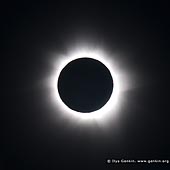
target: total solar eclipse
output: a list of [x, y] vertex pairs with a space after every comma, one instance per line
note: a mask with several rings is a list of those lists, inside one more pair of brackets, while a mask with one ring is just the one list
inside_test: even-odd
[[83, 113], [89, 113], [98, 110], [104, 106], [110, 98], [113, 91], [113, 89], [114, 85], [112, 76], [109, 69], [101, 62], [95, 59], [86, 57], [82, 57], [84, 58], [78, 58], [69, 62], [66, 66], [62, 69], [58, 78], [57, 86], [59, 95], [64, 104], [71, 109], [78, 112]]

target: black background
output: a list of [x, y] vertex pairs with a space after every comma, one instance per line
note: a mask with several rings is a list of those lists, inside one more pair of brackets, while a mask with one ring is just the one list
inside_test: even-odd
[[[33, 3], [26, 1], [24, 2], [8, 2], [2, 5], [2, 10], [3, 14], [2, 25], [3, 32], [2, 69], [4, 79], [1, 84], [3, 85], [2, 92], [4, 104], [2, 108], [3, 122], [4, 126], [3, 131], [3, 148], [4, 152], [3, 157], [5, 169], [97, 169], [138, 168], [167, 168], [168, 164], [153, 164], [149, 165], [139, 164], [124, 164], [118, 165], [105, 163], [107, 158], [120, 159], [169, 159], [169, 134], [168, 89], [168, 78], [169, 63], [167, 47], [168, 43], [166, 34], [168, 19], [166, 4], [155, 1], [147, 1], [145, 4], [143, 1], [125, 2], [94, 2], [90, 1], [80, 2]], [[86, 36], [86, 40], [104, 43], [106, 47], [110, 50], [124, 55], [118, 58], [129, 70], [143, 81], [136, 82], [139, 87], [126, 91], [124, 96], [127, 99], [126, 106], [122, 108], [121, 112], [126, 114], [121, 118], [118, 130], [111, 123], [106, 131], [98, 126], [87, 127], [75, 126], [65, 123], [65, 120], [59, 118], [55, 120], [51, 121], [51, 113], [57, 111], [50, 108], [49, 104], [45, 98], [48, 94], [41, 81], [45, 77], [50, 76], [49, 59], [47, 53], [51, 51], [61, 52], [65, 51], [75, 37], [82, 39]]]

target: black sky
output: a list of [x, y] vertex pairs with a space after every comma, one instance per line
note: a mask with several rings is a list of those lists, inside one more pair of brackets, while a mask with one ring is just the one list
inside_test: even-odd
[[[5, 169], [77, 169], [99, 169], [134, 168], [147, 167], [151, 169], [158, 168], [166, 168], [169, 166], [162, 164], [142, 165], [126, 165], [107, 165], [106, 158], [121, 159], [170, 159], [169, 149], [169, 118], [168, 105], [169, 59], [167, 49], [168, 43], [166, 34], [168, 18], [166, 5], [157, 1], [150, 1], [146, 3], [142, 1], [128, 2], [92, 2], [91, 1], [79, 2], [33, 3], [29, 2], [10, 2], [2, 5], [3, 18], [2, 23], [3, 34], [2, 67], [4, 78], [2, 91], [4, 104], [2, 108], [3, 122], [4, 126], [3, 131], [3, 148], [4, 152], [3, 157]], [[134, 74], [140, 82], [136, 82], [137, 86], [125, 92], [124, 96], [126, 101], [125, 105], [121, 110], [122, 115], [117, 128], [113, 123], [108, 125], [109, 128], [104, 130], [99, 126], [74, 126], [61, 118], [53, 119], [51, 115], [57, 114], [58, 110], [53, 110], [50, 106], [48, 99], [48, 92], [41, 81], [46, 77], [51, 76], [49, 63], [50, 58], [47, 54], [51, 52], [62, 53], [80, 39], [103, 45], [110, 51], [120, 54], [117, 60], [123, 63], [130, 74]]]

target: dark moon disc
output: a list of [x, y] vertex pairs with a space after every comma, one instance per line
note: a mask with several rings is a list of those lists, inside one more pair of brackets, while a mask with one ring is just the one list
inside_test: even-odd
[[109, 70], [104, 64], [97, 60], [90, 58], [81, 58], [73, 60], [64, 67], [61, 72], [58, 79], [58, 89], [59, 95], [61, 99], [64, 103], [66, 105], [71, 109], [75, 111], [86, 113], [95, 111], [101, 108], [106, 104], [110, 97], [112, 93], [113, 89], [113, 80], [111, 74]]

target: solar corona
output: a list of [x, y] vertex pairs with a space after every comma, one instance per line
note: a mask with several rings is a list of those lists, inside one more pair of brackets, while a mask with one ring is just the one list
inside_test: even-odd
[[[50, 81], [49, 79], [48, 84], [50, 88], [50, 95], [54, 106], [60, 111], [65, 115], [63, 116], [67, 116], [71, 118], [75, 118], [81, 120], [103, 120], [103, 121], [111, 116], [116, 115], [116, 110], [118, 106], [121, 86], [120, 85], [118, 70], [116, 70], [115, 64], [112, 58], [107, 55], [100, 49], [91, 49], [87, 48], [83, 47], [85, 48], [78, 48], [78, 50], [75, 49], [70, 51], [67, 55], [63, 55], [56, 57], [58, 59], [54, 59], [56, 54], [54, 55], [53, 64], [53, 70], [51, 74]], [[76, 61], [82, 61], [89, 60], [93, 62], [94, 63], [96, 62], [99, 66], [105, 68], [105, 69], [109, 76], [109, 80], [104, 80], [109, 82], [110, 84], [109, 86], [110, 90], [106, 96], [104, 102], [95, 107], [87, 108], [91, 106], [89, 106], [88, 102], [86, 102], [87, 109], [86, 107], [80, 109], [76, 109], [76, 107], [69, 105], [66, 101], [62, 95], [62, 90], [64, 94], [65, 92], [66, 88], [66, 81], [65, 83], [65, 87], [61, 85], [61, 76], [63, 71], [70, 65]], [[74, 76], [73, 75], [70, 79], [69, 83], [73, 83]], [[102, 87], [102, 88], [107, 91], [107, 87]], [[83, 68], [85, 68], [89, 69], [89, 65], [86, 65], [88, 66]], [[73, 104], [75, 104], [80, 101], [78, 99], [76, 100], [78, 101]], [[93, 64], [90, 69], [94, 70], [93, 69]], [[90, 95], [89, 100], [91, 100], [91, 96]], [[93, 75], [91, 75], [91, 76], [93, 80]], [[102, 91], [102, 89], [99, 89], [99, 91]], [[71, 94], [71, 88], [70, 90], [69, 88], [70, 92]], [[97, 95], [97, 91], [95, 94]], [[84, 87], [86, 88], [85, 84]], [[86, 64], [85, 61], [84, 64]]]

